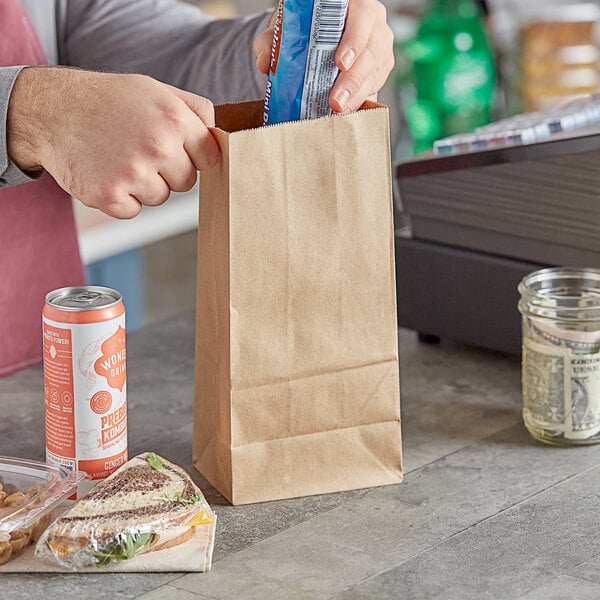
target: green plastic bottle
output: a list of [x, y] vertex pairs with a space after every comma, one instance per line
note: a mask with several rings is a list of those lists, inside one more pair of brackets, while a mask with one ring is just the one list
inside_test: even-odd
[[479, 7], [470, 0], [430, 0], [421, 20], [415, 39], [405, 48], [412, 60], [415, 91], [414, 101], [406, 108], [405, 116], [413, 141], [415, 153], [430, 149], [434, 141], [446, 136], [470, 131], [489, 122], [492, 117], [495, 83], [494, 57], [488, 42]]

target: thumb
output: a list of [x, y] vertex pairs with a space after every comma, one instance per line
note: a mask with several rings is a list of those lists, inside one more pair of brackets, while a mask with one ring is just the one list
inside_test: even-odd
[[261, 33], [255, 38], [253, 46], [256, 59], [256, 68], [263, 73], [268, 73], [271, 59], [271, 47], [272, 49], [274, 30], [272, 29], [267, 29]]
[[214, 107], [211, 101], [201, 96], [181, 90], [172, 86], [168, 86], [170, 91], [183, 102], [186, 106], [195, 116], [191, 118], [185, 134], [184, 148], [197, 170], [207, 170], [214, 167], [221, 158], [221, 152], [216, 139], [211, 133], [210, 129], [215, 127], [215, 116]]
[[278, 10], [275, 10], [271, 17], [268, 27], [258, 35], [256, 37], [253, 44], [253, 50], [256, 57], [256, 67], [263, 73], [267, 74], [270, 66], [271, 54], [273, 43], [273, 38], [278, 14]]
[[213, 103], [208, 99], [193, 93], [182, 90], [173, 86], [168, 86], [170, 90], [186, 104], [203, 122], [207, 128], [215, 126], [215, 115]]

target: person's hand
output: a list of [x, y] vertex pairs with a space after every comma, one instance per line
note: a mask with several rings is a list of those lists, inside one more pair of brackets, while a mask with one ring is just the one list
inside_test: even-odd
[[208, 170], [220, 161], [220, 149], [207, 127], [214, 127], [214, 108], [209, 100], [164, 84], [145, 76], [98, 73], [59, 67], [31, 67], [23, 70], [17, 78], [10, 98], [7, 122], [7, 143], [9, 157], [24, 171], [33, 171], [43, 168], [51, 174], [62, 188], [85, 204], [118, 218], [132, 218], [140, 212], [142, 205], [158, 205], [164, 202], [172, 191], [187, 191], [196, 183], [198, 170]]
[[[384, 84], [394, 65], [393, 42], [393, 34], [386, 21], [386, 10], [383, 4], [377, 0], [349, 0], [345, 28], [336, 53], [336, 63], [340, 71], [331, 92], [329, 100], [331, 108], [336, 112], [351, 112], [357, 110], [369, 96], [379, 91]], [[275, 12], [268, 28], [256, 37], [254, 44], [257, 68], [264, 73], [268, 72], [276, 16]]]

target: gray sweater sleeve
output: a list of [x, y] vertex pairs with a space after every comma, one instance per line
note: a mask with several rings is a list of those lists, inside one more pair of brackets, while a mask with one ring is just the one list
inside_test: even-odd
[[16, 66], [12, 67], [0, 67], [0, 188], [27, 182], [34, 180], [21, 170], [10, 160], [7, 150], [6, 129], [9, 98], [16, 78], [23, 66]]
[[[143, 73], [160, 80], [207, 97], [215, 103], [230, 102], [262, 98], [267, 78], [256, 69], [252, 46], [255, 36], [267, 26], [271, 11], [246, 18], [215, 20], [191, 4], [174, 0], [56, 0], [56, 35], [59, 64], [94, 70]], [[6, 144], [6, 116], [10, 92], [21, 67], [0, 68], [0, 188], [32, 180], [8, 158]]]
[[271, 12], [244, 18], [215, 20], [193, 5], [176, 0], [77, 0], [64, 3], [66, 14], [59, 18], [58, 62], [87, 69], [144, 73], [160, 80], [207, 97], [216, 103], [262, 98], [267, 78], [256, 70], [252, 46], [255, 36], [266, 27]]

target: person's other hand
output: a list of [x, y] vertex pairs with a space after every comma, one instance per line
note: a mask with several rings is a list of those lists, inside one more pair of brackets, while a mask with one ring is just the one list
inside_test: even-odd
[[[351, 112], [357, 110], [363, 103], [366, 98], [379, 91], [387, 79], [394, 65], [393, 34], [386, 20], [386, 10], [383, 4], [377, 0], [349, 0], [345, 28], [336, 53], [336, 63], [340, 70], [329, 98], [331, 108], [336, 112]], [[264, 73], [269, 72], [270, 56], [276, 16], [275, 12], [268, 28], [256, 37], [254, 44], [257, 68]]]
[[164, 202], [172, 191], [187, 191], [196, 183], [198, 170], [208, 170], [220, 161], [220, 149], [207, 127], [215, 126], [213, 104], [205, 98], [172, 87], [142, 75], [106, 74], [59, 67], [31, 67], [23, 70], [17, 78], [10, 98], [7, 123], [8, 155], [22, 170], [31, 171], [42, 168], [49, 172], [62, 188], [85, 204], [118, 218], [132, 218], [140, 212], [142, 205], [158, 205]]

